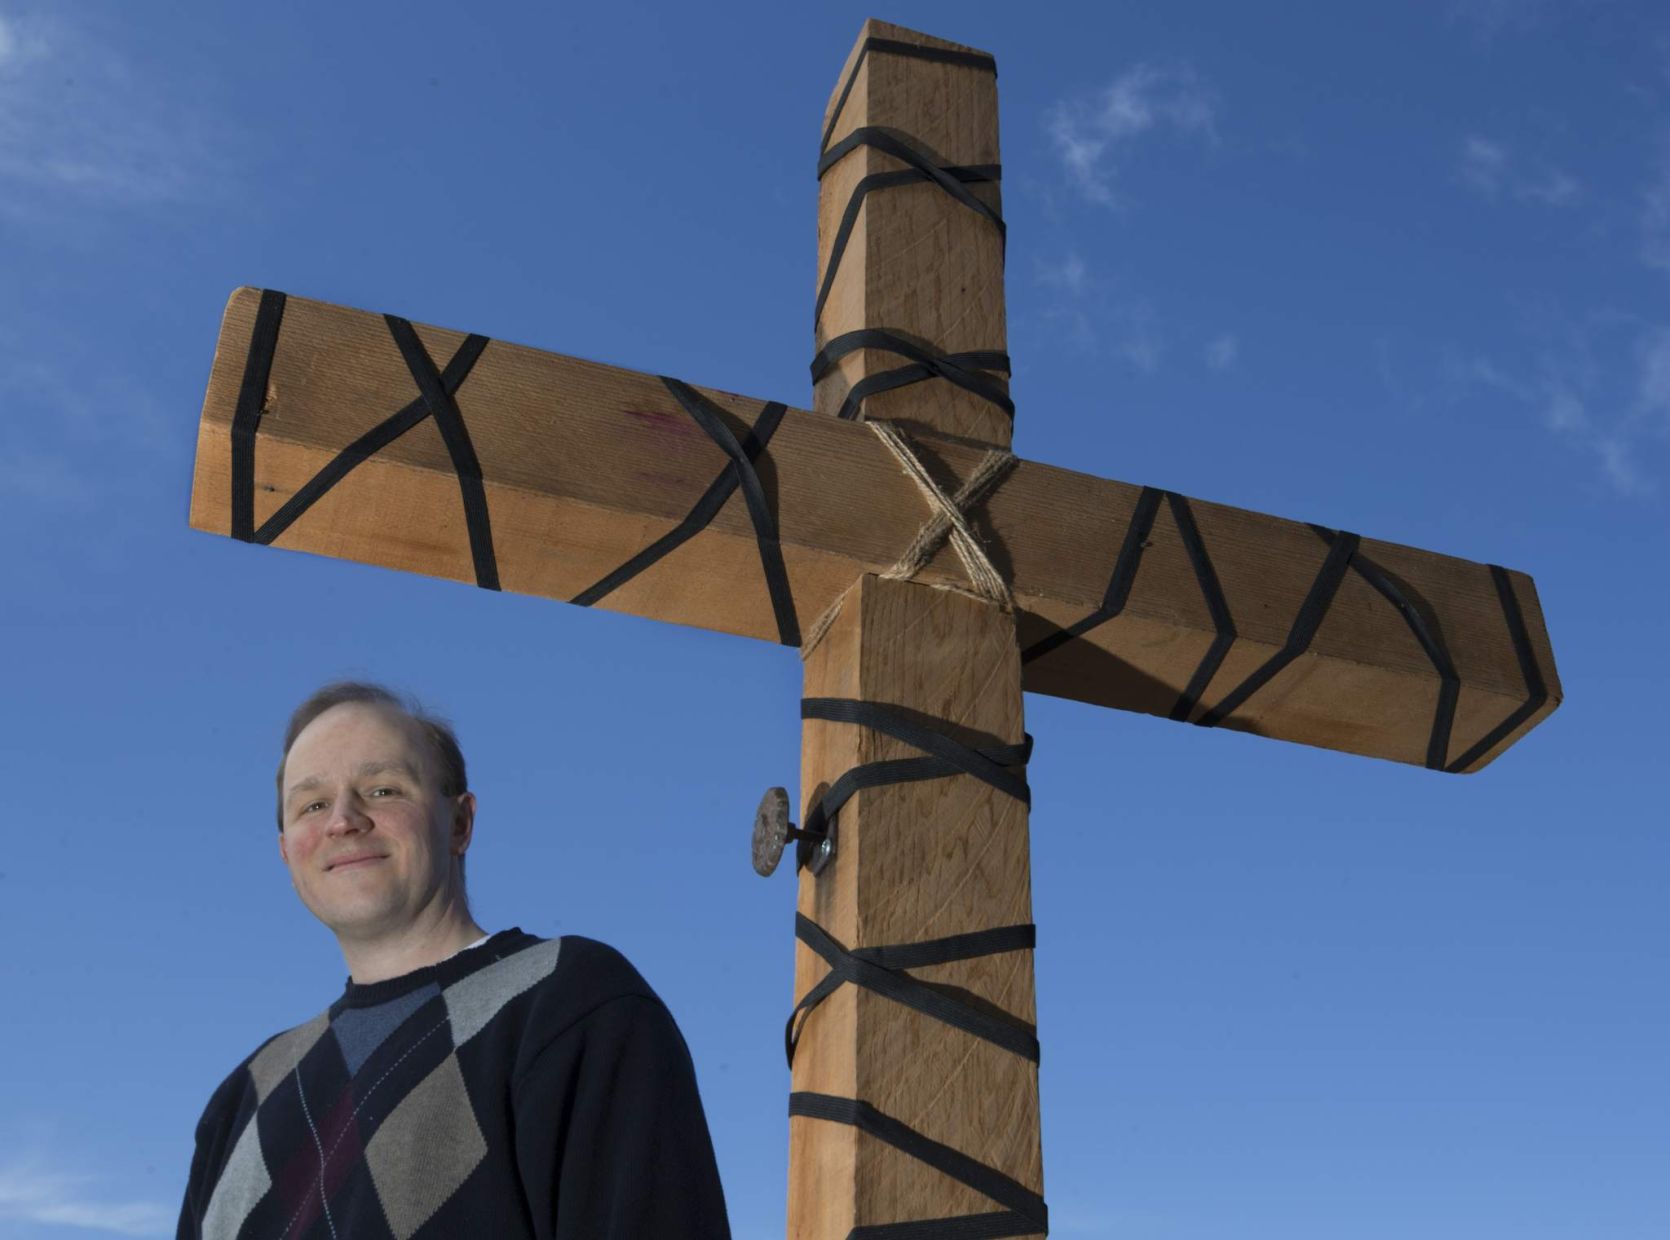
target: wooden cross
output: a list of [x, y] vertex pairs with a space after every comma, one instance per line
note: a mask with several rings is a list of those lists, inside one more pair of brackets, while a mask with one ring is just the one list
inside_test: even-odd
[[[1478, 771], [1554, 709], [1561, 693], [1534, 585], [1524, 574], [1026, 461], [1011, 464], [995, 64], [987, 53], [871, 20], [846, 61], [822, 126], [814, 413], [403, 320], [250, 289], [235, 291], [226, 310], [200, 426], [190, 521], [199, 530], [806, 647], [802, 785], [805, 829], [835, 827], [832, 859], [799, 871], [795, 995], [828, 994], [800, 1017], [792, 1070], [788, 1235], [817, 1240], [902, 1222], [982, 1216], [966, 1230], [910, 1230], [911, 1237], [1044, 1235], [1022, 689], [1455, 772]], [[985, 496], [955, 493], [982, 470]]]

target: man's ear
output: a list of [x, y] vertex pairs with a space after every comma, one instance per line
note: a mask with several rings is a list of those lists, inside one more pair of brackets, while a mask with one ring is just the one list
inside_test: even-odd
[[470, 845], [473, 835], [473, 825], [477, 804], [474, 793], [466, 791], [456, 799], [450, 837], [453, 855], [463, 856]]
[[281, 831], [278, 834], [278, 844], [281, 857], [287, 866], [288, 864], [288, 859], [285, 834]]

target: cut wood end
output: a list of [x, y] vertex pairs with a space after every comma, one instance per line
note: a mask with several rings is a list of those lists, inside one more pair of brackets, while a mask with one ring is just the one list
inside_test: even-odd
[[992, 54], [984, 50], [934, 36], [872, 17], [865, 21], [837, 76], [823, 115], [822, 126], [827, 129], [855, 63], [868, 38], [884, 38], [942, 50], [964, 52], [987, 56]]

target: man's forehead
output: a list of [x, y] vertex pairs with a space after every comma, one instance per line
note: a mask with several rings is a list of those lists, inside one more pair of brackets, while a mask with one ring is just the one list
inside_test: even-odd
[[427, 750], [417, 723], [398, 709], [378, 703], [350, 702], [331, 707], [313, 720], [298, 734], [285, 761], [286, 778], [310, 779], [318, 773], [312, 768], [339, 764], [336, 760], [358, 760], [359, 767], [402, 765], [414, 775], [421, 775]]

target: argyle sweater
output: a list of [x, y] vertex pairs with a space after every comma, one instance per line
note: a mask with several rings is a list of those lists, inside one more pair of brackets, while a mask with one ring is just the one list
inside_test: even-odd
[[669, 1011], [624, 956], [605, 944], [576, 935], [545, 941], [512, 928], [437, 964], [380, 983], [348, 986], [325, 1013], [264, 1043], [216, 1089], [202, 1116], [178, 1231], [179, 1240], [701, 1240], [728, 1240], [731, 1232], [689, 1051]]

